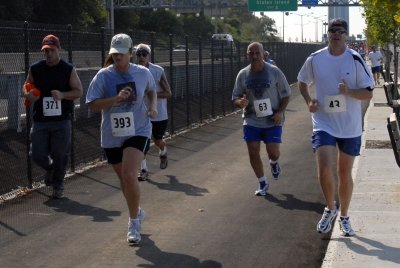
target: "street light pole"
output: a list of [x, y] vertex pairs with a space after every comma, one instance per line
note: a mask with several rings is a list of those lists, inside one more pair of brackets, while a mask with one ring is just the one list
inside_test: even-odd
[[302, 44], [304, 42], [303, 35], [303, 16], [305, 15], [300, 15], [301, 17], [301, 36], [302, 42], [301, 40]]
[[306, 14], [300, 14], [289, 12], [291, 13], [287, 12], [285, 14], [287, 15], [292, 14], [297, 15], [301, 17], [301, 42], [304, 42], [303, 35], [303, 16], [308, 16], [312, 14], [313, 14], [313, 12]]
[[282, 19], [283, 23], [282, 28], [282, 34], [283, 42], [285, 42], [285, 38], [284, 33], [285, 32], [284, 23], [285, 12], [282, 12]]

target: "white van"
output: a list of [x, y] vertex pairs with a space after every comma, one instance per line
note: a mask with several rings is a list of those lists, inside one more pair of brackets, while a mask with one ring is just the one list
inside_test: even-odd
[[213, 34], [212, 37], [212, 41], [214, 46], [213, 57], [216, 61], [217, 60], [223, 56], [224, 58], [228, 58], [232, 55], [235, 60], [236, 56], [236, 46], [233, 39], [232, 35], [223, 33], [224, 34]]

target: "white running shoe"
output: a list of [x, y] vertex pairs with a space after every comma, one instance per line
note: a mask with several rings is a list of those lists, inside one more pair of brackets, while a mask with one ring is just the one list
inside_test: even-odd
[[141, 208], [139, 208], [139, 212], [136, 218], [134, 219], [129, 219], [128, 224], [127, 242], [130, 243], [134, 244], [138, 244], [141, 240], [140, 229], [141, 231], [141, 224], [144, 219], [145, 215], [144, 210]]
[[348, 237], [356, 235], [352, 228], [351, 225], [349, 217], [343, 218], [345, 217], [340, 217], [339, 221], [340, 227], [341, 235], [344, 236]]
[[330, 210], [326, 207], [325, 206], [324, 212], [320, 221], [318, 222], [317, 227], [317, 231], [320, 233], [327, 233], [331, 230], [332, 226], [332, 223], [338, 212], [336, 206], [335, 207], [335, 208], [331, 210]]
[[141, 169], [138, 174], [138, 180], [140, 181], [144, 181], [148, 180], [149, 176], [149, 174], [147, 170], [145, 169]]

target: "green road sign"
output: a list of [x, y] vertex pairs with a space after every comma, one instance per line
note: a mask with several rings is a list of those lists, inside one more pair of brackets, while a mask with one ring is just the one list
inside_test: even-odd
[[298, 9], [297, 0], [248, 0], [248, 7], [249, 11], [295, 11]]

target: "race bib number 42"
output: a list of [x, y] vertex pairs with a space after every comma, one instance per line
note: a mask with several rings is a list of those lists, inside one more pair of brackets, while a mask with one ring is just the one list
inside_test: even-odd
[[43, 100], [43, 115], [46, 116], [60, 116], [62, 113], [61, 104], [61, 100], [56, 101], [51, 97], [44, 97]]
[[111, 121], [112, 135], [116, 137], [134, 136], [135, 135], [135, 131], [133, 113], [131, 112], [126, 112], [124, 113], [112, 113], [111, 116]]
[[325, 99], [325, 103], [324, 108], [325, 106], [325, 112], [330, 113], [338, 113], [345, 112], [346, 110], [346, 100], [345, 96], [341, 95], [337, 95], [333, 96], [326, 96]]
[[270, 99], [268, 98], [260, 100], [256, 100], [252, 103], [254, 103], [254, 108], [256, 112], [256, 116], [259, 117], [264, 117], [269, 116], [273, 114], [273, 112]]

